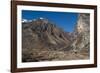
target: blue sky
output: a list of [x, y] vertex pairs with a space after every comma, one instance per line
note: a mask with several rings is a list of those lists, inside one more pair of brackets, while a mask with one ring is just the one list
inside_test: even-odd
[[78, 13], [62, 12], [52, 12], [48, 11], [50, 12], [46, 11], [36, 11], [26, 10], [22, 10], [22, 19], [33, 20], [31, 19], [36, 19], [40, 17], [41, 17], [45, 18], [54, 23], [59, 27], [63, 29], [64, 31], [71, 32], [73, 31], [77, 21], [78, 17]]

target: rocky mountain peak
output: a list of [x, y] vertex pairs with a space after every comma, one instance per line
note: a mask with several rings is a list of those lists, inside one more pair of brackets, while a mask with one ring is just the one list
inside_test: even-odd
[[[44, 44], [44, 47], [50, 49], [50, 48], [55, 49], [57, 49], [58, 46], [60, 51], [60, 48], [63, 49], [65, 49], [60, 47], [65, 46], [64, 47], [68, 45], [70, 41], [69, 35], [66, 31], [66, 33], [61, 29], [47, 19], [43, 18], [40, 18], [36, 19], [36, 20], [29, 23], [26, 23], [22, 24], [23, 30], [23, 38], [24, 36], [23, 40], [24, 40], [28, 39], [26, 40], [30, 41], [28, 40], [33, 41], [31, 42], [25, 42], [27, 43], [27, 46], [23, 44], [25, 48], [26, 47], [27, 47], [32, 46], [30, 47], [33, 48], [35, 47], [32, 47], [34, 45], [30, 45], [33, 43], [32, 42], [34, 42], [33, 44], [36, 43], [37, 43], [38, 46], [40, 42], [42, 47]], [[31, 39], [28, 38], [25, 38], [25, 35], [27, 35], [27, 37], [31, 37]], [[36, 39], [34, 40], [30, 40], [33, 39]], [[28, 43], [30, 43], [30, 44], [29, 46]]]
[[48, 19], [41, 17], [40, 17], [36, 19], [33, 19], [33, 23], [34, 21], [38, 23], [36, 24], [42, 24], [40, 25], [45, 24], [49, 23], [48, 22]]

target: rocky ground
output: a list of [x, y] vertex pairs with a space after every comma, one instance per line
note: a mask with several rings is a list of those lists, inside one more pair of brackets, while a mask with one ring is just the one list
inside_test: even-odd
[[[34, 62], [35, 61], [35, 62], [39, 62], [39, 61], [61, 61], [62, 60], [63, 61], [63, 60], [85, 60], [85, 59], [89, 59], [89, 53], [86, 52], [84, 51], [81, 51], [81, 52], [73, 52], [73, 51], [51, 51], [49, 50], [47, 51], [47, 50], [35, 50], [34, 48], [33, 50], [28, 50], [28, 51], [27, 50], [24, 50], [24, 52], [23, 52], [23, 62]], [[29, 52], [28, 51], [29, 51]]]

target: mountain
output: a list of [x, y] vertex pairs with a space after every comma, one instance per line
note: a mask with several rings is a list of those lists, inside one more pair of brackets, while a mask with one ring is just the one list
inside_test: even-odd
[[[88, 59], [89, 57], [89, 51], [90, 43], [89, 45], [90, 33], [89, 35], [90, 29], [90, 24], [89, 19], [90, 21], [90, 15], [85, 13], [84, 15], [84, 13], [80, 13], [78, 17], [77, 23], [75, 27], [73, 32], [67, 32], [62, 29], [59, 27], [54, 23], [45, 18], [42, 17], [28, 21], [22, 22], [22, 61], [25, 62], [41, 61], [56, 60], [69, 60], [84, 59]], [[67, 27], [66, 28], [67, 30]]]
[[79, 15], [76, 27], [74, 33], [78, 34], [77, 35], [72, 43], [72, 45], [70, 45], [70, 48], [73, 49], [73, 50], [79, 52], [80, 51], [84, 52], [82, 51], [88, 52], [89, 55], [90, 43], [90, 15], [88, 14], [81, 14], [83, 13], [79, 14]]
[[51, 49], [55, 50], [54, 49], [58, 50], [62, 50], [63, 48], [64, 47], [68, 45], [69, 45], [70, 41], [70, 36], [69, 38], [68, 32], [65, 32], [54, 24], [50, 22], [46, 19], [42, 18], [39, 18], [34, 21], [27, 23], [23, 23], [22, 28], [23, 28], [22, 32], [23, 42], [24, 42], [23, 44], [23, 48], [29, 48], [34, 49], [32, 48], [44, 49], [44, 48], [48, 49], [52, 50]]

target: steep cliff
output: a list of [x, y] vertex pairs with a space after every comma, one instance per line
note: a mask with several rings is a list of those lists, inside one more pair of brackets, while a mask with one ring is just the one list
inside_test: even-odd
[[76, 26], [74, 33], [77, 33], [77, 37], [76, 35], [74, 42], [73, 40], [71, 47], [74, 51], [84, 51], [82, 50], [89, 52], [90, 46], [90, 15], [88, 14], [79, 14], [78, 20]]

